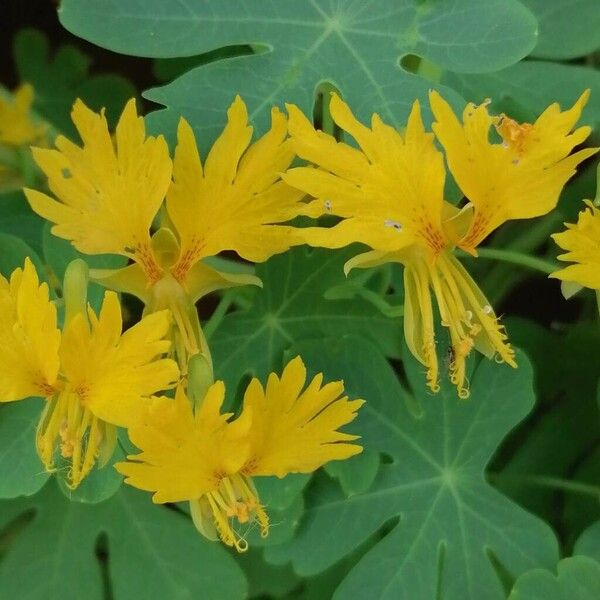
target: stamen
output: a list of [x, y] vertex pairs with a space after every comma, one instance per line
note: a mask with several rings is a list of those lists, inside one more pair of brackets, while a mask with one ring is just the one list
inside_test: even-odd
[[200, 533], [206, 534], [206, 528], [202, 522], [203, 518], [201, 505], [206, 497], [218, 537], [228, 546], [235, 546], [238, 552], [245, 552], [248, 548], [248, 544], [244, 537], [237, 532], [233, 526], [234, 519], [241, 524], [249, 523], [251, 528], [255, 522], [260, 526], [260, 533], [263, 538], [268, 535], [269, 527], [268, 515], [259, 501], [251, 480], [245, 475], [237, 474], [232, 476], [220, 478], [218, 489], [206, 494], [196, 502], [197, 506], [195, 510], [194, 521]]

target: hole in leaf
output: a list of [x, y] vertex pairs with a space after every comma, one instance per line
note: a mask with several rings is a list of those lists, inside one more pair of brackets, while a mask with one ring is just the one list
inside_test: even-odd
[[319, 129], [333, 136], [337, 140], [342, 139], [342, 131], [332, 120], [329, 110], [329, 104], [332, 92], [336, 92], [339, 96], [339, 91], [331, 82], [323, 82], [318, 85], [316, 93], [315, 100], [313, 107], [313, 120], [316, 129]]
[[4, 555], [10, 547], [16, 540], [22, 532], [34, 518], [36, 513], [35, 509], [30, 509], [18, 515], [7, 524], [0, 532], [0, 556]]
[[405, 71], [416, 74], [418, 70], [421, 63], [421, 57], [414, 54], [406, 54], [400, 58], [400, 65]]
[[514, 585], [515, 579], [501, 562], [495, 554], [490, 548], [486, 548], [485, 552], [493, 567], [507, 597]]
[[194, 68], [214, 62], [238, 57], [264, 53], [270, 50], [270, 47], [258, 44], [240, 44], [223, 47], [198, 55], [187, 57], [163, 59], [158, 59], [154, 62], [153, 71], [154, 76], [161, 82], [166, 82], [175, 79], [190, 70]]
[[241, 408], [244, 393], [254, 375], [251, 371], [246, 371], [241, 377], [236, 388], [234, 397], [226, 398], [225, 403], [226, 407], [228, 411], [233, 411], [238, 412]]
[[384, 465], [387, 464], [392, 464], [396, 461], [395, 460], [393, 456], [389, 454], [384, 452], [380, 452], [379, 454], [380, 458], [380, 464]]
[[97, 538], [95, 546], [95, 552], [99, 565], [103, 591], [102, 597], [108, 599], [112, 599], [113, 597], [108, 563], [109, 547], [107, 534], [103, 531]]
[[410, 415], [415, 419], [421, 419], [424, 415], [424, 411], [422, 406], [418, 399], [413, 395], [404, 366], [402, 361], [398, 359], [394, 359], [390, 361], [397, 375], [400, 384], [405, 392], [402, 397], [406, 408]]

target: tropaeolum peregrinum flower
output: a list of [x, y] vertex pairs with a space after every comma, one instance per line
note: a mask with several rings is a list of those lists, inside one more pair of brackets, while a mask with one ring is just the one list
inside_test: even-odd
[[19, 189], [24, 185], [23, 171], [27, 169], [26, 164], [30, 161], [29, 154], [29, 145], [34, 144], [45, 144], [48, 126], [32, 115], [32, 108], [34, 97], [34, 89], [30, 84], [24, 83], [17, 88], [11, 96], [0, 97], [0, 190]]
[[[581, 127], [571, 132], [588, 97], [587, 91], [568, 111], [561, 112], [557, 104], [550, 106], [534, 124], [520, 124], [505, 116], [494, 117], [488, 113], [487, 102], [479, 106], [468, 104], [464, 111], [462, 124], [438, 93], [431, 92], [430, 101], [435, 120], [433, 131], [443, 147], [449, 169], [469, 202], [459, 210], [444, 199], [445, 159], [434, 143], [434, 134], [425, 131], [418, 101], [413, 106], [403, 135], [374, 114], [370, 128], [357, 121], [346, 104], [334, 93], [329, 109], [336, 124], [356, 140], [357, 149], [315, 129], [296, 106], [289, 106], [289, 129], [297, 154], [319, 168], [304, 167], [292, 168], [284, 175], [284, 181], [316, 198], [308, 207], [313, 213], [338, 215], [344, 220], [330, 228], [308, 228], [301, 230], [307, 243], [335, 249], [358, 241], [370, 246], [371, 251], [356, 256], [345, 265], [346, 272], [355, 267], [370, 267], [393, 261], [403, 264], [405, 293], [404, 320], [405, 338], [410, 351], [427, 369], [427, 383], [432, 391], [438, 391], [439, 370], [434, 331], [433, 292], [442, 323], [450, 333], [449, 374], [461, 397], [468, 397], [466, 358], [474, 347], [485, 355], [515, 366], [514, 353], [491, 305], [452, 252], [455, 246], [477, 256], [477, 247], [494, 229], [507, 220], [536, 217], [555, 207], [560, 191], [579, 163], [597, 151], [585, 148], [569, 156], [572, 149], [587, 138], [591, 128]], [[500, 137], [497, 142], [489, 140], [492, 126]]]
[[567, 251], [557, 257], [561, 260], [573, 263], [555, 272], [550, 276], [579, 288], [584, 287], [600, 291], [600, 210], [591, 201], [587, 200], [586, 207], [579, 214], [576, 224], [566, 223], [567, 230], [551, 235], [554, 240], [560, 248]]
[[253, 477], [268, 476], [283, 477], [290, 473], [310, 473], [331, 460], [343, 460], [361, 452], [363, 447], [353, 443], [358, 437], [337, 430], [352, 421], [363, 402], [342, 396], [344, 387], [341, 381], [324, 384], [322, 374], [316, 375], [305, 389], [306, 369], [299, 356], [288, 363], [280, 378], [272, 372], [265, 388], [254, 378], [245, 391], [242, 413], [237, 419], [231, 421], [232, 413], [221, 413], [226, 388], [221, 380], [211, 385], [199, 406], [194, 410], [182, 387], [178, 388], [175, 399], [157, 396], [127, 433], [141, 452], [116, 465], [128, 484], [153, 493], [153, 501], [157, 503], [189, 501], [193, 520], [198, 530], [210, 539], [220, 538], [224, 543], [243, 552], [248, 546], [239, 526], [258, 526], [263, 537], [268, 534], [269, 524], [267, 513], [259, 498], [253, 482]]
[[[133, 264], [117, 270], [91, 272], [92, 278], [109, 288], [134, 294], [144, 302], [147, 313], [168, 308], [173, 312], [173, 350], [184, 373], [189, 357], [199, 352], [209, 355], [200, 327], [194, 304], [199, 298], [216, 289], [247, 284], [260, 284], [260, 280], [252, 275], [219, 272], [201, 260], [230, 249], [248, 261], [260, 262], [303, 242], [293, 227], [280, 225], [304, 212], [303, 193], [281, 181], [279, 174], [289, 166], [294, 155], [287, 133], [287, 120], [279, 110], [273, 108], [271, 130], [251, 145], [252, 132], [244, 102], [238, 96], [228, 110], [228, 122], [202, 164], [193, 131], [184, 118], [179, 122], [177, 146], [172, 164], [165, 140], [145, 135], [144, 120], [137, 115], [134, 99], [127, 104], [116, 128], [115, 139], [111, 139], [103, 113], [96, 114], [78, 100], [71, 115], [83, 141], [82, 148], [59, 135], [55, 150], [34, 148], [34, 158], [47, 176], [53, 198], [41, 192], [29, 189], [25, 192], [33, 210], [55, 224], [51, 230], [55, 235], [71, 241], [78, 250], [87, 254], [106, 253], [120, 254], [131, 259]], [[158, 230], [152, 238], [150, 228], [166, 196], [166, 207]]]
[[115, 292], [106, 292], [101, 310], [97, 316], [90, 307], [72, 305], [69, 298], [65, 297], [66, 307], [65, 323], [62, 332], [57, 325], [57, 313], [46, 283], [40, 283], [37, 272], [30, 260], [26, 259], [24, 267], [16, 269], [8, 281], [0, 275], [0, 402], [19, 401], [31, 396], [45, 397], [46, 403], [37, 428], [36, 440], [37, 450], [47, 471], [57, 470], [57, 459], [66, 464], [68, 485], [73, 489], [87, 476], [97, 461], [102, 465], [112, 456], [116, 442], [116, 426], [128, 426], [152, 395], [173, 385], [180, 378], [176, 362], [161, 357], [169, 350], [170, 342], [165, 337], [170, 325], [170, 317], [167, 310], [147, 316], [123, 334], [120, 303]]

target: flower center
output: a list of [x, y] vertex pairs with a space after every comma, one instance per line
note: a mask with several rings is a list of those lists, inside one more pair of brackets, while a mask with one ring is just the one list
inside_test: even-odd
[[502, 138], [504, 146], [511, 149], [520, 155], [522, 154], [529, 135], [533, 128], [533, 125], [529, 123], [519, 123], [503, 114], [499, 118], [495, 126], [497, 131]]
[[66, 390], [49, 399], [39, 422], [36, 435], [36, 444], [39, 455], [47, 471], [55, 471], [55, 452], [59, 449], [61, 458], [69, 461], [68, 471], [69, 487], [74, 490], [92, 469], [99, 456], [104, 464], [112, 455], [116, 441], [116, 428], [97, 418], [82, 403], [83, 399], [73, 390]]
[[[245, 552], [248, 548], [248, 543], [245, 538], [253, 525], [257, 525], [263, 538], [267, 536], [269, 531], [269, 521], [268, 516], [258, 497], [256, 490], [250, 478], [241, 474], [237, 474], [221, 478], [217, 489], [207, 493], [197, 500], [190, 502], [191, 511], [194, 522], [199, 531], [213, 540], [218, 536], [226, 545], [235, 547], [238, 552]], [[236, 528], [236, 522], [242, 525], [248, 524], [247, 530], [242, 536]]]

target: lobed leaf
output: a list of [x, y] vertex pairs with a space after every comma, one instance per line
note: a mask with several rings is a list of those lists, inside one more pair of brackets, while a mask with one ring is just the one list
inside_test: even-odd
[[[189, 120], [201, 140], [212, 139], [224, 122], [224, 109], [238, 92], [248, 103], [250, 115], [260, 131], [265, 128], [272, 105], [294, 102], [307, 112], [312, 110], [314, 93], [320, 82], [329, 81], [339, 88], [361, 118], [370, 118], [372, 112], [379, 112], [384, 119], [399, 126], [403, 123], [414, 98], [424, 99], [432, 83], [400, 67], [400, 58], [413, 54], [443, 69], [469, 73], [494, 71], [514, 63], [529, 53], [535, 44], [536, 23], [531, 13], [515, 0], [490, 0], [480, 3], [464, 0], [427, 1], [405, 0], [398, 1], [282, 0], [250, 3], [238, 0], [183, 2], [165, 4], [160, 0], [95, 1], [63, 0], [59, 14], [62, 24], [74, 34], [109, 49], [128, 54], [163, 58], [192, 56], [225, 47], [250, 44], [263, 50], [262, 54], [218, 61], [193, 69], [166, 87], [148, 91], [144, 96], [169, 108], [152, 115], [150, 120], [156, 131], [171, 129], [181, 114]], [[443, 93], [458, 104], [462, 99], [446, 88]]]
[[224, 548], [201, 537], [186, 517], [166, 507], [152, 504], [148, 495], [125, 486], [111, 499], [101, 504], [87, 505], [66, 500], [53, 483], [49, 483], [35, 498], [0, 503], [0, 529], [21, 515], [33, 513], [32, 521], [21, 524], [0, 564], [0, 598], [77, 598], [100, 599], [105, 597], [103, 572], [107, 571], [110, 577], [110, 597], [120, 600], [142, 598], [161, 598], [178, 599], [198, 597], [215, 600], [225, 598], [240, 599], [245, 597], [246, 583], [242, 572]]
[[564, 60], [586, 55], [595, 51], [600, 47], [600, 13], [597, 0], [555, 0], [551, 3], [547, 0], [522, 0], [523, 4], [536, 16], [539, 26], [539, 37], [532, 55], [540, 58]]
[[505, 597], [495, 563], [514, 578], [535, 567], [555, 565], [558, 557], [556, 539], [548, 526], [510, 501], [487, 483], [483, 471], [504, 436], [528, 414], [534, 403], [531, 368], [526, 358], [520, 353], [516, 371], [483, 359], [473, 374], [470, 400], [461, 402], [448, 384], [437, 397], [428, 394], [422, 382], [422, 367], [409, 357], [404, 358], [414, 394], [408, 393], [376, 347], [368, 341], [349, 337], [306, 341], [296, 347], [313, 369], [324, 370], [326, 378], [343, 378], [349, 394], [368, 400], [351, 429], [362, 434], [362, 445], [387, 457], [369, 491], [345, 499], [336, 485], [327, 481], [311, 488], [304, 516], [294, 541], [266, 549], [266, 559], [278, 564], [291, 561], [297, 573], [310, 576], [331, 566], [388, 523], [392, 529], [361, 559], [336, 591], [335, 598], [391, 598], [492, 599]]
[[328, 289], [344, 281], [343, 264], [353, 252], [345, 251], [334, 252], [323, 250], [299, 248], [273, 258], [256, 268], [256, 275], [263, 280], [263, 289], [256, 291], [253, 302], [248, 308], [230, 313], [225, 317], [209, 340], [217, 378], [225, 380], [231, 394], [244, 377], [250, 375], [265, 379], [267, 374], [280, 368], [284, 351], [301, 339], [323, 336], [340, 336], [351, 332], [375, 340], [387, 356], [399, 356], [402, 336], [400, 319], [389, 319], [364, 299], [328, 300], [324, 297]]

